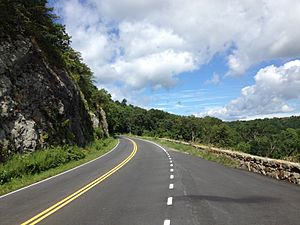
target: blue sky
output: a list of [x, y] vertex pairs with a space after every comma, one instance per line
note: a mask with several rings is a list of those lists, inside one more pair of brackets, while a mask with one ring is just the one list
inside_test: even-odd
[[[225, 64], [224, 59], [220, 57], [214, 57], [208, 64], [204, 65], [199, 69], [192, 72], [184, 73], [179, 75], [178, 81], [177, 85], [169, 89], [162, 89], [153, 91], [150, 89], [147, 90], [147, 95], [152, 97], [155, 101], [149, 101], [149, 105], [148, 108], [157, 108], [174, 113], [184, 115], [191, 115], [203, 112], [208, 108], [222, 106], [240, 94], [240, 90], [244, 85], [253, 83], [252, 76], [244, 76], [239, 79], [231, 78], [223, 79], [228, 69]], [[220, 81], [216, 80], [214, 84], [211, 80], [215, 73], [219, 76]]]
[[49, 4], [55, 7], [55, 11], [61, 18], [61, 22], [66, 25], [67, 31], [72, 37], [72, 47], [81, 52], [84, 60], [93, 70], [98, 87], [107, 89], [115, 99], [121, 100], [125, 97], [129, 103], [150, 109], [155, 108], [182, 115], [213, 116], [226, 120], [249, 119], [279, 116], [299, 115], [300, 109], [300, 41], [300, 2], [295, 0], [280, 0], [276, 1], [266, 0], [241, 1], [231, 0], [226, 1], [194, 0], [73, 0], [57, 1], [53, 0]]

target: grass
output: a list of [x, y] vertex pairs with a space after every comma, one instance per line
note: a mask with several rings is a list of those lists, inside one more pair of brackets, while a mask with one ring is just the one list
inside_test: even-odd
[[2, 195], [47, 178], [55, 175], [75, 167], [98, 157], [111, 150], [117, 144], [117, 140], [112, 138], [108, 138], [104, 140], [98, 140], [92, 143], [84, 149], [74, 146], [55, 147], [25, 155], [16, 155], [10, 160], [4, 164], [0, 164], [0, 195]]
[[187, 145], [173, 142], [152, 137], [141, 137], [144, 139], [150, 140], [162, 145], [162, 146], [170, 148], [177, 150], [181, 152], [184, 152], [191, 155], [202, 158], [206, 160], [213, 161], [226, 166], [234, 168], [239, 168], [240, 163], [238, 161], [225, 156], [213, 153], [210, 150], [206, 149], [198, 149], [192, 146]]

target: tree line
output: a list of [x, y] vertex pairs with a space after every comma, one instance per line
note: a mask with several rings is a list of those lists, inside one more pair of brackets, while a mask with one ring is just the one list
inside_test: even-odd
[[217, 118], [206, 116], [208, 117], [200, 118], [193, 116], [181, 116], [168, 113], [160, 110], [152, 109], [148, 110], [128, 104], [125, 99], [121, 102], [117, 101], [113, 101], [108, 97], [109, 101], [103, 105], [107, 113], [110, 133], [131, 133], [135, 135], [143, 135], [159, 137], [165, 137], [180, 140], [201, 143], [214, 146], [227, 148], [261, 156], [289, 160], [300, 161], [300, 116], [294, 116], [286, 118], [258, 119], [250, 121], [241, 121], [225, 122]]

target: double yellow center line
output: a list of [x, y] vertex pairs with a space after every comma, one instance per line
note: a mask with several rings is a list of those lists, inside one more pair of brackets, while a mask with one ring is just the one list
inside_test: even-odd
[[21, 225], [32, 225], [36, 224], [41, 221], [55, 212], [68, 204], [94, 187], [113, 174], [120, 169], [132, 159], [135, 155], [137, 151], [137, 145], [134, 141], [129, 139], [133, 144], [133, 149], [131, 153], [126, 159], [103, 175], [97, 178], [77, 191], [70, 195], [65, 198], [47, 209], [28, 220], [22, 223]]

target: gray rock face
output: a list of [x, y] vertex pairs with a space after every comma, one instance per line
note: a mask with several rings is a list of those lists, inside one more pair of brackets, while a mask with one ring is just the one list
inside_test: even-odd
[[93, 124], [93, 128], [100, 128], [103, 132], [105, 137], [109, 137], [108, 122], [107, 124], [106, 114], [102, 107], [98, 106], [96, 111], [95, 113], [91, 112], [90, 111], [91, 119]]
[[109, 137], [108, 122], [107, 124], [106, 114], [104, 110], [100, 107], [100, 115], [101, 121], [100, 119], [102, 130], [103, 128], [104, 134], [108, 137]]
[[92, 112], [90, 112], [91, 120], [92, 120], [93, 128], [99, 128], [100, 126], [100, 122], [97, 116]]
[[19, 149], [24, 148], [29, 150], [33, 150], [37, 147], [38, 139], [38, 134], [36, 131], [36, 123], [32, 120], [26, 120], [24, 116], [20, 115], [14, 123], [12, 123], [11, 130], [11, 136], [14, 141], [16, 148]]
[[6, 155], [17, 152], [32, 151], [50, 144], [62, 144], [66, 143], [83, 145], [92, 139], [93, 135], [92, 123], [79, 92], [76, 86], [65, 71], [57, 68], [49, 63], [45, 55], [36, 43], [21, 36], [15, 39], [5, 38], [7, 39], [0, 38], [0, 161], [3, 161]]

